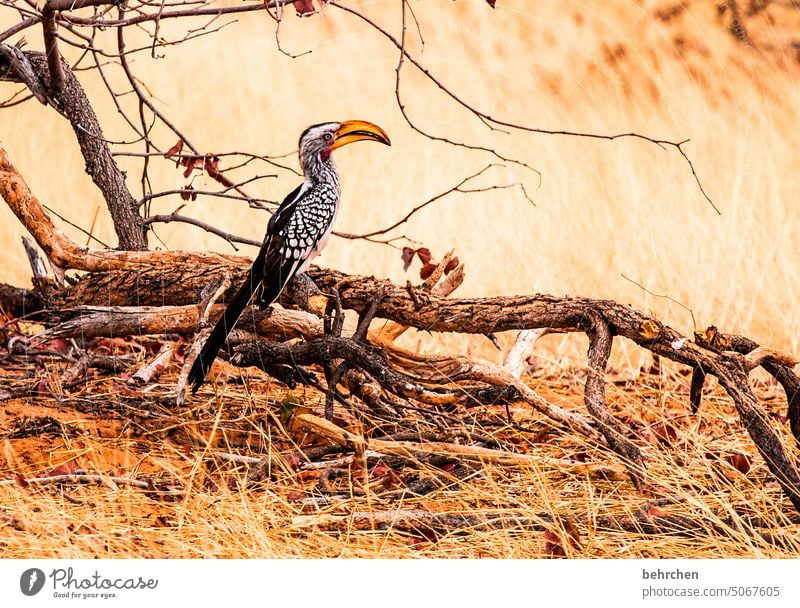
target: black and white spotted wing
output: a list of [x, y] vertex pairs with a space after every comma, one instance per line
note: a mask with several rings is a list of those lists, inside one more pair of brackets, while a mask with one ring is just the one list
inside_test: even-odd
[[305, 270], [313, 258], [321, 251], [331, 231], [337, 208], [338, 193], [335, 189], [324, 184], [317, 184], [310, 186], [304, 183], [288, 197], [271, 218], [262, 250], [264, 267], [262, 286], [258, 293], [258, 304], [263, 307], [275, 301], [284, 287], [296, 274]]
[[289, 280], [307, 267], [313, 257], [323, 248], [330, 233], [336, 215], [339, 192], [337, 176], [333, 172], [327, 183], [313, 183], [306, 181], [288, 195], [270, 219], [263, 245], [251, 268], [247, 278], [225, 310], [206, 341], [191, 369], [188, 377], [193, 393], [201, 386], [219, 350], [253, 296], [261, 307], [268, 306], [276, 300]]
[[[189, 373], [188, 380], [194, 393], [201, 386], [218, 352], [244, 310], [255, 294], [260, 306], [266, 306], [275, 301], [286, 284], [302, 266], [309, 235], [321, 234], [320, 229], [302, 218], [305, 195], [313, 190], [307, 183], [303, 183], [287, 196], [271, 218], [264, 243], [245, 280], [228, 305], [205, 342]], [[324, 224], [324, 216], [318, 219]], [[328, 223], [329, 231], [332, 217]], [[301, 237], [304, 245], [300, 247]], [[298, 245], [289, 246], [290, 242]]]

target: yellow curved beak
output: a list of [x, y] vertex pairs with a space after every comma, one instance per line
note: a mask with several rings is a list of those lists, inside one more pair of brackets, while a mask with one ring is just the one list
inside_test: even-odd
[[390, 139], [383, 129], [372, 123], [358, 120], [342, 121], [340, 128], [336, 131], [334, 141], [329, 148], [332, 150], [357, 141], [366, 140], [373, 140], [387, 145], [391, 145]]

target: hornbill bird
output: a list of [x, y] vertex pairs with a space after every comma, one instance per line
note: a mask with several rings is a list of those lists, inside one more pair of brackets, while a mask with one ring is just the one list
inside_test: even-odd
[[259, 307], [263, 308], [274, 302], [291, 279], [305, 270], [315, 256], [323, 249], [330, 234], [339, 207], [340, 193], [339, 177], [331, 155], [335, 149], [356, 141], [369, 140], [391, 145], [387, 134], [379, 127], [369, 122], [354, 120], [342, 122], [327, 122], [308, 127], [302, 134], [299, 141], [299, 157], [305, 180], [284, 199], [269, 221], [264, 241], [246, 279], [216, 324], [193, 364], [188, 377], [194, 394], [202, 384], [215, 358], [246, 306], [255, 294]]

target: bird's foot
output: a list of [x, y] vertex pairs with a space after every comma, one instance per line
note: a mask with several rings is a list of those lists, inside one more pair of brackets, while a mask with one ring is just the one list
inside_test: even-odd
[[381, 303], [387, 295], [386, 289], [382, 287], [374, 294], [369, 306], [360, 313], [357, 328], [352, 337], [355, 341], [365, 343], [370, 324], [376, 314]]
[[325, 296], [327, 300], [323, 316], [323, 330], [326, 337], [334, 336], [335, 337], [341, 337], [344, 321], [344, 316], [342, 302], [338, 291], [335, 287], [332, 294]]

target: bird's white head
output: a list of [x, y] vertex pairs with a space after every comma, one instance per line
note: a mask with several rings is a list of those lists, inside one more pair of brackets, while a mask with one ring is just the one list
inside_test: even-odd
[[364, 140], [377, 141], [387, 145], [391, 145], [389, 138], [385, 131], [373, 123], [357, 120], [348, 120], [350, 121], [320, 123], [309, 127], [301, 134], [299, 145], [300, 160], [304, 171], [320, 163], [328, 160], [333, 150], [353, 142]]

